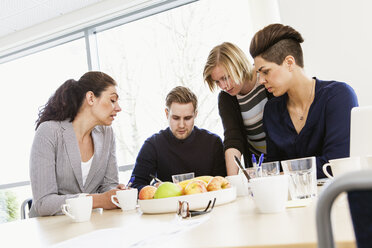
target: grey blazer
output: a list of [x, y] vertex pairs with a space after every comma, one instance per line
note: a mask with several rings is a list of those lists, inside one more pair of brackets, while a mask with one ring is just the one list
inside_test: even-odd
[[118, 166], [117, 168], [115, 141], [113, 131], [110, 126], [97, 126], [92, 130], [92, 134], [94, 146], [94, 155], [90, 170], [84, 186], [82, 177], [80, 152], [74, 130], [71, 122], [67, 121], [48, 121], [42, 123], [37, 129], [32, 146], [30, 160], [30, 174], [33, 197], [33, 205], [28, 216], [32, 217], [61, 214], [61, 205], [64, 204], [66, 199], [76, 197], [81, 193], [102, 193], [116, 187], [118, 183]]

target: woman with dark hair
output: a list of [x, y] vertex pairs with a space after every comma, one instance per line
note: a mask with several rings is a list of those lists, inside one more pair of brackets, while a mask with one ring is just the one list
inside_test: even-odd
[[322, 170], [322, 165], [331, 159], [349, 157], [350, 135], [350, 123], [351, 109], [358, 105], [357, 97], [353, 89], [347, 84], [342, 82], [321, 80], [315, 77], [311, 78], [305, 75], [302, 49], [300, 44], [304, 41], [300, 33], [291, 27], [280, 24], [272, 24], [254, 34], [250, 46], [250, 52], [254, 60], [259, 82], [271, 93], [275, 96], [265, 105], [263, 121], [267, 144], [267, 155], [268, 161], [292, 159], [312, 156], [316, 156], [317, 164], [317, 175], [319, 179], [325, 176]]
[[31, 151], [30, 164], [30, 174], [33, 197], [33, 203], [30, 212], [30, 217], [61, 214], [61, 205], [69, 198], [77, 197], [81, 194], [90, 194], [93, 199], [93, 208], [113, 209], [117, 207], [111, 202], [111, 195], [124, 186], [118, 183], [118, 170], [115, 152], [115, 141], [113, 132], [110, 126], [116, 115], [121, 109], [118, 103], [118, 97], [115, 80], [103, 72], [87, 72], [77, 81], [72, 79], [67, 81], [59, 87], [40, 112], [36, 125], [36, 131]]

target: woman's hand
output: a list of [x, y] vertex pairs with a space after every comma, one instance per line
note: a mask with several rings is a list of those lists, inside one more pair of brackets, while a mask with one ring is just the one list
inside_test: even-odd
[[93, 198], [93, 208], [113, 209], [119, 208], [116, 205], [111, 202], [111, 197], [112, 195], [116, 195], [116, 191], [121, 190], [117, 188], [118, 189], [113, 189], [108, 191], [104, 193], [98, 194], [92, 194]]
[[126, 186], [123, 184], [118, 184], [116, 188], [120, 190], [122, 190], [126, 189]]

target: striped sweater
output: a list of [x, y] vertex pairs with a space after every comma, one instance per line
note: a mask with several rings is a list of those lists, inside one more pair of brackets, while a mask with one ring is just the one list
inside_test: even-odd
[[251, 92], [244, 96], [232, 96], [225, 92], [221, 91], [218, 97], [218, 102], [219, 114], [221, 118], [224, 130], [224, 149], [225, 151], [230, 148], [234, 148], [240, 151], [244, 157], [245, 166], [251, 166], [251, 154], [253, 153], [257, 155], [266, 151], [265, 133], [264, 133], [262, 124], [263, 112], [264, 106], [268, 99], [272, 98], [272, 94], [268, 93], [262, 85], [257, 85]]

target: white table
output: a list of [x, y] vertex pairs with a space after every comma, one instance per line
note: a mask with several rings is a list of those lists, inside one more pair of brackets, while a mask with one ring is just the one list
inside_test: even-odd
[[[270, 247], [316, 247], [317, 241], [315, 219], [315, 210], [316, 204], [315, 200], [306, 207], [294, 208], [287, 208], [285, 212], [277, 214], [261, 214], [257, 213], [251, 197], [239, 197], [234, 202], [224, 205], [215, 207], [204, 222], [193, 228], [166, 239], [161, 247]], [[120, 209], [92, 213], [91, 221], [83, 223], [72, 223], [68, 217], [64, 216], [41, 217], [17, 221], [0, 225], [0, 239], [2, 244], [7, 244], [3, 247], [18, 247], [30, 245], [29, 247], [44, 247], [53, 245], [63, 241], [82, 239], [86, 235], [109, 228], [118, 228], [121, 240], [140, 240], [153, 235], [153, 231], [161, 232], [165, 225], [175, 220], [175, 214], [162, 214], [152, 215], [142, 214], [139, 209], [123, 213]], [[339, 247], [355, 247], [355, 240], [345, 195], [341, 195], [335, 204], [332, 214], [335, 239]], [[108, 235], [102, 235], [102, 239], [109, 239]], [[194, 218], [202, 218], [207, 215]]]

